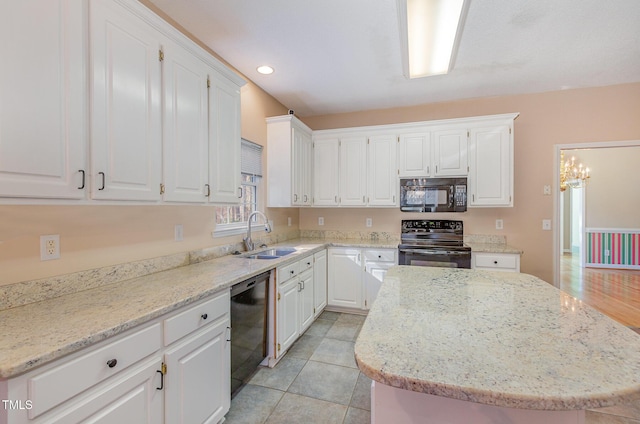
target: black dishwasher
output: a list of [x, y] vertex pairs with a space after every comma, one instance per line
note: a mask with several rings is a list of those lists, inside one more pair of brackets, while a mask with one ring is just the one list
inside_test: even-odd
[[267, 338], [269, 278], [271, 272], [265, 272], [232, 286], [231, 291], [231, 388], [232, 399], [254, 373], [267, 354], [266, 349]]

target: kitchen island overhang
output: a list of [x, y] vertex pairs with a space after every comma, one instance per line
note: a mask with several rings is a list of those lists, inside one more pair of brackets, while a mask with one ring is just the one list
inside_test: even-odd
[[[394, 396], [402, 396], [402, 390], [426, 395], [421, 400], [425, 406], [434, 401], [430, 395], [462, 402], [452, 408], [478, 407], [478, 404], [507, 409], [545, 411], [552, 416], [568, 415], [559, 412], [576, 411], [640, 401], [640, 336], [549, 284], [531, 275], [455, 269], [397, 266], [389, 271], [355, 345], [357, 366], [379, 386], [378, 394], [385, 390], [385, 399], [391, 394], [388, 389], [401, 389]], [[374, 393], [371, 414], [381, 416], [382, 410], [375, 411], [377, 398]], [[557, 422], [579, 422], [584, 413], [577, 413], [577, 420], [563, 418]]]

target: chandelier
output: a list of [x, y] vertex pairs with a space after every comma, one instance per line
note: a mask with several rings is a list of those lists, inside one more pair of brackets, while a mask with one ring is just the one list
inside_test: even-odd
[[585, 167], [580, 162], [576, 167], [576, 158], [573, 157], [565, 162], [564, 153], [561, 149], [560, 166], [560, 191], [565, 191], [567, 187], [574, 188], [580, 188], [586, 185], [590, 177], [589, 172], [589, 168]]

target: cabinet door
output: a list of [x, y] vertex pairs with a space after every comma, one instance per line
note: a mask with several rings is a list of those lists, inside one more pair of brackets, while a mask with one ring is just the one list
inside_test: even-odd
[[368, 140], [368, 187], [367, 202], [369, 206], [396, 206], [396, 193], [398, 184], [397, 151], [397, 139], [395, 135], [373, 136]]
[[339, 163], [340, 152], [338, 139], [323, 139], [321, 140], [315, 140], [313, 146], [313, 204], [317, 206], [333, 206], [338, 205], [338, 194], [339, 187], [338, 183]]
[[370, 309], [376, 297], [384, 279], [385, 274], [390, 267], [395, 265], [395, 263], [389, 262], [371, 262], [367, 261], [365, 264], [365, 272], [364, 276], [365, 280], [365, 294], [364, 309]]
[[418, 133], [414, 134], [405, 134], [400, 136], [399, 141], [399, 173], [400, 177], [427, 177], [431, 176], [431, 140], [430, 133]]
[[311, 195], [312, 165], [312, 145], [311, 136], [307, 133], [293, 126], [292, 133], [293, 164], [292, 164], [293, 174], [291, 204], [299, 206], [307, 206], [311, 205], [312, 193]]
[[228, 411], [230, 406], [230, 343], [227, 339], [229, 334], [228, 328], [230, 324], [227, 318], [217, 323], [212, 325], [202, 332], [187, 339], [165, 353], [165, 361], [167, 365], [167, 373], [165, 377], [165, 423], [218, 423]]
[[468, 172], [467, 145], [467, 129], [455, 130], [437, 131], [433, 133], [434, 139], [435, 171], [434, 176], [466, 176]]
[[328, 305], [350, 308], [362, 309], [363, 299], [363, 277], [361, 257], [361, 253], [359, 249], [331, 248], [328, 254]]
[[163, 177], [165, 188], [163, 200], [170, 201], [202, 203], [206, 201], [205, 185], [208, 181], [208, 126], [207, 67], [202, 61], [177, 44], [169, 42], [163, 46], [164, 56], [163, 80], [164, 104], [163, 162]]
[[240, 92], [238, 86], [212, 70], [210, 74], [209, 110], [210, 116], [210, 154], [209, 161], [210, 201], [216, 203], [239, 203], [241, 194], [240, 182], [241, 178], [240, 160], [241, 142], [240, 128], [241, 124], [240, 115]]
[[57, 424], [71, 423], [116, 424], [128, 423], [153, 424], [159, 424], [163, 422], [163, 410], [164, 392], [157, 390], [161, 383], [160, 375], [157, 371], [161, 369], [161, 358], [156, 358], [128, 371], [123, 375], [106, 383], [103, 388], [77, 403], [71, 403], [58, 414], [54, 413], [46, 419], [46, 423]]
[[315, 317], [319, 316], [327, 305], [327, 253], [325, 249], [324, 251], [319, 252], [314, 255], [314, 265], [313, 269], [314, 283], [314, 315]]
[[92, 197], [96, 199], [152, 201], [160, 200], [161, 148], [161, 66], [160, 51], [162, 36], [142, 19], [134, 15], [115, 1], [93, 0], [90, 4], [90, 45], [92, 74], [91, 91], [91, 135]]
[[77, 199], [85, 197], [85, 142], [87, 138], [86, 89], [85, 23], [86, 3], [80, 0], [45, 0], [39, 1], [2, 1], [0, 7], [0, 51], [4, 66], [0, 66], [0, 197], [68, 198]]
[[278, 341], [277, 352], [278, 357], [289, 348], [295, 341], [299, 334], [300, 311], [299, 300], [300, 287], [299, 280], [297, 276], [282, 283], [278, 282], [279, 286], [278, 290], [277, 307], [277, 326], [278, 330], [277, 337]]
[[469, 195], [468, 201], [470, 207], [479, 206], [513, 206], [513, 146], [509, 125], [472, 129], [470, 133], [470, 173], [468, 181]]
[[301, 274], [299, 278], [301, 286], [300, 297], [300, 309], [299, 334], [301, 334], [313, 323], [315, 315], [314, 314], [314, 279], [313, 270], [311, 269]]
[[364, 206], [366, 202], [367, 186], [366, 188], [367, 166], [367, 141], [366, 137], [340, 138], [340, 168], [339, 199], [340, 205], [347, 206]]

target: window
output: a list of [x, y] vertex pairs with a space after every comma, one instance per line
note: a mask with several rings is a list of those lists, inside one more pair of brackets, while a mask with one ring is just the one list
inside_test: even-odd
[[247, 221], [249, 216], [253, 211], [258, 210], [259, 189], [262, 175], [262, 146], [243, 139], [242, 138], [241, 153], [241, 182], [242, 196], [241, 201], [238, 205], [216, 206], [216, 221], [215, 236], [225, 236], [243, 233], [247, 226]]

